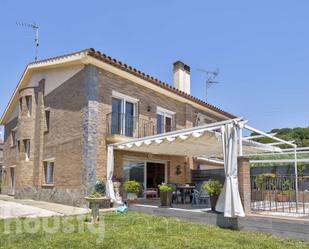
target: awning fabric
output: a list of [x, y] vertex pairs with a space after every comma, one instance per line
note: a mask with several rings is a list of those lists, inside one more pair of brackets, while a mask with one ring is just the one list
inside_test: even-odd
[[[237, 134], [239, 126], [239, 119], [237, 120], [229, 120], [205, 125], [176, 131], [153, 136], [136, 139], [130, 141], [117, 143], [109, 145], [107, 163], [107, 194], [112, 201], [116, 202], [112, 181], [114, 163], [113, 150], [123, 150], [127, 151], [165, 155], [170, 155], [196, 157], [199, 156], [223, 158], [226, 160], [224, 165], [227, 176], [223, 192], [218, 209], [224, 210], [226, 217], [243, 216], [243, 211], [241, 202], [239, 197], [237, 173], [237, 159], [239, 140]], [[277, 147], [266, 145], [255, 142], [242, 140], [242, 149], [244, 153], [275, 152], [281, 151]]]

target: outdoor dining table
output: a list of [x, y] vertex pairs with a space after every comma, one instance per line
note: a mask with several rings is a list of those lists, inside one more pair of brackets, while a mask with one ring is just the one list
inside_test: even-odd
[[180, 185], [176, 186], [176, 203], [178, 204], [177, 190], [178, 192], [178, 189], [181, 194], [181, 198], [182, 204], [185, 204], [186, 202], [186, 197], [189, 193], [189, 197], [191, 192], [194, 188], [195, 190], [195, 186], [189, 185]]

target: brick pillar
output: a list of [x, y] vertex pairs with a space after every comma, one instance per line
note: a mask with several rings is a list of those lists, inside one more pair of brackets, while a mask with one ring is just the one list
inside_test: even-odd
[[238, 179], [239, 189], [240, 195], [245, 213], [250, 213], [251, 209], [250, 205], [251, 203], [251, 193], [250, 174], [250, 167], [249, 158], [245, 157], [238, 157]]

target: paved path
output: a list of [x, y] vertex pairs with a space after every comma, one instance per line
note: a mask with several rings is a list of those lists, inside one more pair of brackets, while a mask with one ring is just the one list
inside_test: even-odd
[[15, 199], [12, 197], [4, 195], [0, 195], [0, 219], [6, 218], [23, 217], [43, 217], [59, 215], [75, 215], [86, 214], [90, 212], [90, 209], [81, 208], [65, 205], [55, 203], [39, 201], [24, 199]]

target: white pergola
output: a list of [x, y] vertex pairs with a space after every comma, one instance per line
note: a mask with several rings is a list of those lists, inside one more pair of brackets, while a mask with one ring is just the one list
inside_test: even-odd
[[244, 213], [238, 190], [237, 167], [237, 156], [242, 156], [244, 152], [246, 154], [272, 152], [281, 152], [281, 149], [271, 144], [264, 144], [256, 142], [247, 137], [242, 136], [244, 129], [258, 133], [261, 136], [270, 137], [279, 143], [284, 143], [296, 148], [294, 144], [275, 137], [273, 134], [268, 134], [253, 128], [247, 125], [247, 121], [239, 118], [213, 123], [191, 128], [179, 130], [167, 133], [135, 139], [128, 141], [115, 143], [108, 146], [107, 167], [107, 193], [111, 200], [115, 202], [120, 201], [115, 198], [115, 195], [112, 181], [114, 168], [114, 150], [123, 150], [133, 152], [149, 153], [153, 154], [211, 158], [213, 157], [222, 158], [225, 171], [226, 178], [223, 190], [219, 198], [216, 209], [224, 213], [226, 217], [244, 216]]

